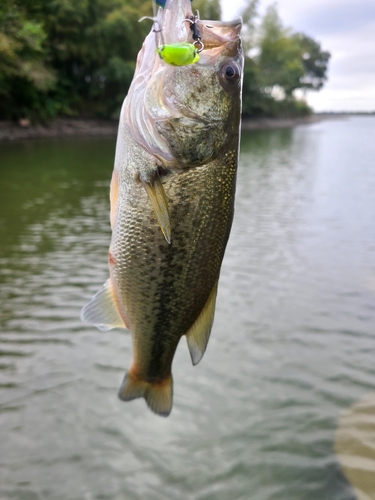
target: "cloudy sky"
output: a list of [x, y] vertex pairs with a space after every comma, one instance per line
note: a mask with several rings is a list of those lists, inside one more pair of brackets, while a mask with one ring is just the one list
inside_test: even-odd
[[[375, 111], [375, 0], [302, 0], [298, 2], [294, 0], [277, 0], [277, 5], [280, 16], [285, 26], [291, 27], [293, 31], [301, 31], [320, 42], [323, 49], [331, 52], [331, 58], [329, 66], [328, 81], [321, 91], [308, 93], [308, 101], [315, 111]], [[223, 19], [229, 19], [239, 14], [246, 0], [221, 0], [223, 15]], [[270, 0], [260, 0], [259, 14], [264, 13], [266, 7], [274, 2]]]

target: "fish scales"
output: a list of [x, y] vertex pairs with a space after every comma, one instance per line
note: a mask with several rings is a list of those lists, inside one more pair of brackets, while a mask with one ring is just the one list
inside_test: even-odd
[[[125, 214], [115, 227], [114, 244], [110, 249], [118, 264], [115, 268], [114, 275], [121, 297], [132, 295], [133, 299], [128, 306], [128, 315], [131, 329], [136, 337], [138, 332], [149, 333], [152, 349], [158, 342], [168, 343], [174, 352], [182, 332], [186, 332], [196, 319], [206, 302], [211, 291], [217, 280], [233, 213], [233, 197], [235, 170], [234, 153], [226, 155], [232, 158], [232, 164], [218, 160], [198, 170], [192, 169], [178, 175], [176, 179], [166, 179], [165, 188], [168, 199], [173, 230], [171, 245], [167, 243], [155, 221], [153, 210], [149, 205], [145, 191], [137, 182], [129, 186], [129, 195], [121, 197], [120, 211]], [[147, 356], [142, 356], [144, 367], [142, 371], [147, 375], [149, 360]], [[218, 189], [216, 176], [221, 178]], [[159, 375], [164, 377], [164, 368]]]
[[[119, 398], [126, 400], [144, 397], [151, 410], [163, 416], [169, 415], [172, 405], [172, 383], [171, 366], [176, 349], [182, 336], [186, 336], [193, 364], [198, 363], [205, 351], [213, 320], [217, 287], [221, 265], [233, 218], [239, 135], [241, 81], [243, 59], [239, 37], [241, 19], [231, 23], [203, 22], [199, 28], [204, 38], [206, 23], [212, 25], [208, 34], [209, 49], [202, 52], [200, 61], [192, 66], [173, 68], [158, 60], [148, 47], [154, 42], [154, 34], [149, 35], [138, 58], [136, 73], [121, 113], [114, 170], [111, 186], [111, 212], [112, 238], [108, 256], [110, 279], [83, 310], [83, 320], [106, 330], [116, 327], [127, 327], [132, 334], [133, 359], [119, 392]], [[167, 0], [165, 12], [159, 12], [159, 23], [165, 31], [167, 22], [179, 20], [175, 35], [187, 41], [188, 29], [181, 33], [180, 18], [171, 11], [177, 4]], [[176, 0], [184, 17], [190, 12], [190, 0]]]

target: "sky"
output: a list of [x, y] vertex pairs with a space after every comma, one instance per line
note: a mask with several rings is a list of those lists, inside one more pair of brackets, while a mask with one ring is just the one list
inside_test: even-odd
[[[284, 25], [291, 28], [293, 32], [302, 32], [319, 42], [323, 50], [328, 50], [331, 54], [328, 73], [328, 80], [321, 91], [307, 93], [307, 100], [316, 112], [331, 111], [335, 112], [346, 111], [375, 111], [375, 0], [302, 0], [298, 2], [294, 0], [277, 0], [278, 11]], [[221, 0], [223, 19], [228, 20], [240, 14], [247, 0]], [[259, 13], [263, 14], [268, 6], [276, 2], [269, 0], [260, 0]]]

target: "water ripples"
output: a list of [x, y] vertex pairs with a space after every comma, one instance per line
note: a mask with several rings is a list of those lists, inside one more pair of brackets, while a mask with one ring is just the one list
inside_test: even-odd
[[[358, 500], [375, 498], [371, 488], [374, 458], [373, 395], [375, 391], [375, 325], [374, 280], [375, 244], [373, 226], [375, 173], [369, 166], [373, 141], [365, 140], [370, 122], [360, 118], [344, 122], [332, 121], [293, 130], [254, 132], [243, 135], [235, 220], [222, 271], [214, 328], [203, 362], [192, 368], [185, 340], [181, 340], [174, 362], [174, 410], [167, 420], [156, 418], [140, 400], [125, 404], [117, 401], [116, 392], [131, 358], [130, 336], [118, 330], [105, 334], [80, 324], [80, 309], [107, 278], [107, 253], [109, 241], [108, 190], [114, 146], [110, 140], [38, 142], [19, 145], [1, 145], [3, 162], [0, 182], [3, 192], [0, 226], [4, 231], [0, 247], [0, 422], [1, 431], [0, 498], [37, 499], [131, 499], [246, 500]], [[363, 151], [354, 174], [352, 148]]]

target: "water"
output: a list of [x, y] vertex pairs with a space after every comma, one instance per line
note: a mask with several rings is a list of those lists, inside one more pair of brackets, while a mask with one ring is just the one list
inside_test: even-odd
[[[107, 251], [110, 235], [108, 219], [108, 187], [114, 155], [114, 139], [49, 140], [0, 145], [0, 499], [40, 500], [142, 499], [234, 500], [366, 500], [375, 498], [374, 412], [370, 413], [361, 440], [369, 454], [366, 461], [342, 438], [358, 404], [375, 395], [375, 167], [375, 117], [356, 117], [349, 120], [327, 121], [290, 130], [248, 132], [243, 134], [234, 225], [222, 270], [215, 322], [208, 349], [200, 365], [193, 367], [183, 338], [173, 364], [175, 394], [173, 412], [167, 420], [153, 415], [142, 400], [122, 404], [115, 395], [131, 356], [130, 336], [120, 331], [102, 333], [79, 323], [80, 308], [107, 278]], [[369, 485], [360, 479], [368, 471]]]

